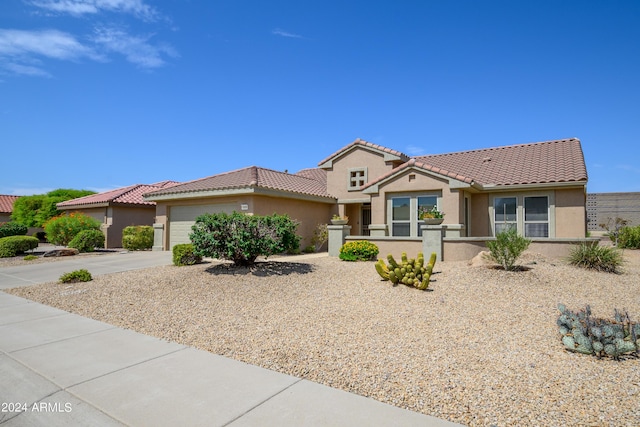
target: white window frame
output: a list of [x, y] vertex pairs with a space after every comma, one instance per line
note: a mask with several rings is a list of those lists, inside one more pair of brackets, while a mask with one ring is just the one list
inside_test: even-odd
[[347, 176], [347, 187], [348, 191], [357, 191], [361, 189], [368, 181], [368, 172], [367, 167], [363, 167], [359, 168], [349, 168]]
[[[437, 191], [433, 192], [415, 193], [395, 193], [387, 196], [387, 214], [389, 235], [393, 237], [413, 237], [415, 238], [420, 237], [420, 226], [423, 221], [418, 220], [418, 197], [436, 197], [437, 203], [436, 205], [438, 210], [441, 210], [442, 197], [441, 192]], [[409, 220], [393, 220], [393, 199], [409, 198], [409, 208], [410, 216]], [[409, 236], [398, 236], [393, 234], [393, 229], [394, 223], [403, 224], [409, 223], [410, 227], [410, 232]]]
[[533, 191], [524, 193], [496, 193], [490, 197], [489, 210], [491, 225], [491, 235], [495, 236], [496, 227], [495, 214], [495, 199], [500, 198], [516, 198], [516, 228], [519, 235], [525, 236], [525, 199], [532, 197], [547, 197], [548, 206], [547, 221], [527, 221], [527, 223], [548, 223], [548, 237], [534, 237], [537, 238], [555, 238], [555, 193], [546, 191]]

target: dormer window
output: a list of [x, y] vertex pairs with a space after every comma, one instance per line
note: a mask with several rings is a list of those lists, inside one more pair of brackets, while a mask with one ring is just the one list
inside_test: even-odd
[[367, 168], [349, 168], [349, 173], [348, 190], [360, 190], [367, 182]]

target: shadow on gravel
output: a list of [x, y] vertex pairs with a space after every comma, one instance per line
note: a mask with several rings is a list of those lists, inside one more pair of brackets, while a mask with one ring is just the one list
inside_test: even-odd
[[260, 277], [271, 276], [282, 276], [292, 274], [307, 274], [314, 271], [314, 265], [302, 263], [282, 262], [265, 261], [263, 262], [258, 262], [254, 265], [250, 267], [237, 267], [228, 263], [215, 265], [208, 267], [205, 271], [211, 274], [218, 275], [226, 274], [227, 275], [245, 275], [249, 274]]

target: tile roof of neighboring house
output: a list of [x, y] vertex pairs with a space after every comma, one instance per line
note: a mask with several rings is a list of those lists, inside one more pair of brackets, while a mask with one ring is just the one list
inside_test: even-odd
[[8, 195], [0, 195], [0, 213], [11, 213], [13, 210], [13, 205], [16, 199], [22, 196]]
[[349, 151], [355, 147], [362, 146], [360, 147], [365, 147], [391, 155], [398, 158], [398, 160], [403, 161], [407, 161], [411, 158], [403, 153], [380, 145], [374, 144], [358, 138], [350, 144], [342, 148], [329, 156], [318, 163], [318, 165], [322, 165], [327, 162], [328, 162], [342, 154]]
[[558, 183], [577, 182], [586, 182], [588, 177], [583, 153], [579, 139], [575, 138], [523, 144], [436, 155], [420, 156], [415, 158], [416, 163], [422, 163], [428, 168], [438, 168], [447, 172], [443, 174], [465, 181], [471, 180], [483, 186], [492, 185], [502, 186], [510, 185]]
[[86, 196], [58, 203], [57, 207], [63, 209], [89, 207], [96, 205], [112, 204], [125, 205], [143, 205], [154, 206], [155, 202], [145, 200], [142, 194], [176, 185], [180, 183], [173, 181], [162, 181], [154, 184], [137, 184], [104, 192]]
[[245, 168], [219, 174], [177, 185], [172, 187], [150, 192], [144, 196], [148, 199], [152, 199], [157, 196], [175, 195], [182, 193], [191, 193], [255, 188], [259, 188], [320, 197], [331, 197], [326, 190], [326, 184], [303, 175], [285, 173], [255, 166]]

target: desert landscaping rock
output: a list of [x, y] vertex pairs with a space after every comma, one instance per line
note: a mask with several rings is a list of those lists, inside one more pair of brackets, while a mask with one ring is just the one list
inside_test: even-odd
[[56, 249], [50, 250], [44, 253], [42, 257], [57, 257], [72, 256], [80, 254], [78, 249], [70, 248], [64, 248], [62, 249]]
[[466, 262], [437, 263], [428, 292], [381, 281], [371, 262], [350, 263], [327, 257], [300, 259], [293, 257], [263, 263], [252, 269], [235, 269], [215, 261], [188, 267], [170, 266], [94, 277], [92, 282], [73, 284], [50, 283], [8, 291], [20, 296], [98, 320], [363, 395], [404, 408], [472, 426], [559, 425], [640, 426], [640, 358], [627, 358], [619, 362], [564, 351], [556, 324], [559, 301], [576, 310], [590, 304], [596, 316], [611, 317], [615, 308], [627, 309], [635, 321], [640, 317], [640, 253], [626, 250], [624, 273], [619, 275], [584, 270], [567, 265], [564, 260], [550, 259], [538, 254], [528, 254], [519, 261], [528, 268], [510, 273], [488, 266], [471, 266]]

